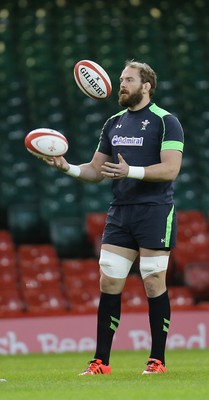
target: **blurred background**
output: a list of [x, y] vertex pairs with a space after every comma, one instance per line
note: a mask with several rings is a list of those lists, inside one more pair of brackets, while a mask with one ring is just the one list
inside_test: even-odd
[[[23, 252], [26, 258], [27, 271], [31, 270], [31, 258], [36, 268], [40, 261], [42, 270], [49, 267], [57, 262], [56, 271], [58, 279], [63, 281], [64, 272], [68, 270], [66, 263], [77, 259], [77, 270], [79, 260], [97, 262], [101, 235], [105, 216], [111, 197], [110, 183], [106, 181], [96, 185], [82, 183], [47, 166], [28, 153], [24, 146], [24, 138], [28, 132], [39, 127], [53, 128], [61, 132], [69, 139], [70, 148], [66, 158], [69, 162], [77, 164], [89, 161], [97, 146], [101, 129], [107, 118], [119, 110], [118, 102], [119, 76], [127, 59], [134, 59], [150, 64], [158, 76], [158, 87], [153, 101], [179, 117], [185, 132], [185, 151], [181, 172], [175, 184], [175, 198], [179, 222], [178, 246], [171, 258], [167, 284], [186, 290], [187, 300], [181, 298], [180, 305], [189, 305], [208, 301], [209, 295], [209, 110], [208, 100], [209, 80], [209, 0], [117, 0], [113, 2], [101, 0], [90, 1], [80, 0], [1, 0], [0, 5], [0, 144], [1, 148], [0, 167], [0, 249], [3, 285], [13, 284], [10, 295], [33, 285], [31, 276], [23, 282]], [[113, 91], [108, 100], [93, 100], [84, 95], [76, 85], [73, 74], [74, 64], [83, 59], [90, 59], [100, 64], [108, 73], [112, 81]], [[202, 278], [199, 291], [194, 288], [200, 274]], [[25, 307], [27, 294], [24, 294], [20, 309]], [[133, 266], [133, 274], [137, 274], [139, 269]]]

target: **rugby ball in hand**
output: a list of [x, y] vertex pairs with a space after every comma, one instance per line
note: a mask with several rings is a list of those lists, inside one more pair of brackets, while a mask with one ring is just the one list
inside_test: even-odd
[[88, 60], [82, 60], [77, 63], [74, 68], [74, 77], [77, 84], [80, 89], [88, 96], [94, 99], [104, 99], [109, 97], [111, 93], [112, 89], [111, 81], [108, 75], [104, 69], [100, 65], [95, 62]]
[[25, 145], [28, 151], [38, 157], [49, 156], [47, 157], [54, 156], [62, 156], [67, 152], [68, 148], [68, 142], [65, 136], [59, 132], [55, 130], [46, 128], [41, 128], [30, 131], [25, 138]]

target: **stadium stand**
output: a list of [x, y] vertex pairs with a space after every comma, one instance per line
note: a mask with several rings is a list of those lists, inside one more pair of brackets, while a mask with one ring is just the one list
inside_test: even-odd
[[123, 312], [124, 312], [147, 311], [148, 309], [147, 299], [142, 281], [139, 275], [140, 274], [133, 273], [128, 276], [126, 282], [122, 296], [122, 308]]
[[[0, 270], [1, 284], [8, 288], [8, 294], [2, 289], [0, 315], [7, 313], [11, 315], [37, 311], [43, 303], [44, 312], [62, 312], [72, 310], [78, 298], [73, 300], [67, 271], [72, 259], [98, 260], [100, 240], [105, 217], [111, 197], [110, 185], [106, 180], [97, 186], [78, 182], [45, 165], [28, 153], [24, 146], [24, 138], [29, 131], [38, 127], [50, 127], [64, 133], [70, 142], [69, 158], [75, 164], [88, 161], [96, 149], [102, 125], [108, 117], [118, 111], [117, 95], [119, 75], [126, 59], [138, 59], [151, 64], [158, 74], [158, 88], [154, 99], [158, 104], [176, 114], [181, 121], [185, 132], [185, 150], [181, 172], [175, 184], [175, 200], [177, 208], [179, 228], [177, 248], [172, 252], [169, 268], [168, 280], [175, 306], [187, 306], [209, 300], [209, 290], [206, 284], [204, 295], [194, 290], [194, 283], [198, 268], [206, 281], [209, 259], [209, 130], [208, 126], [209, 116], [208, 104], [209, 70], [208, 48], [209, 44], [208, 20], [208, 5], [206, 0], [139, 1], [117, 0], [110, 4], [102, 0], [93, 2], [80, 0], [38, 0], [34, 3], [30, 0], [0, 0], [0, 133], [1, 154], [0, 163]], [[108, 100], [94, 101], [80, 91], [74, 81], [73, 70], [75, 63], [82, 59], [93, 59], [106, 69], [112, 80], [113, 92]], [[52, 275], [51, 283], [60, 274], [58, 286], [44, 298], [40, 297], [36, 304], [32, 293], [25, 289], [28, 284], [24, 274], [28, 268], [37, 272], [39, 268]], [[126, 310], [145, 304], [141, 291], [135, 300], [125, 295], [124, 306]], [[89, 298], [89, 310], [94, 310], [98, 297], [96, 290]], [[23, 246], [28, 246], [28, 255], [23, 257]], [[37, 286], [43, 285], [43, 281], [36, 281]], [[77, 312], [84, 310], [81, 303]]]
[[198, 302], [207, 301], [208, 299], [209, 285], [209, 262], [190, 262], [192, 263], [188, 263], [185, 267], [184, 274], [184, 281], [185, 285], [189, 288], [193, 296], [196, 300]]

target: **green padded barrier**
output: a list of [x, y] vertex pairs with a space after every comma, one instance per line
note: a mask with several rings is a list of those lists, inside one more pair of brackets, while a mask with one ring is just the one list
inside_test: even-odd
[[39, 242], [43, 239], [42, 234], [42, 230], [40, 222], [39, 214], [38, 213], [37, 206], [33, 204], [27, 204], [14, 204], [9, 207], [8, 212], [8, 227], [13, 239], [16, 244], [31, 243], [35, 243]]
[[79, 254], [81, 255], [83, 251], [84, 239], [84, 228], [83, 221], [79, 218], [58, 218], [50, 221], [50, 237], [52, 243], [55, 247], [59, 256], [67, 258], [68, 257], [74, 257]]

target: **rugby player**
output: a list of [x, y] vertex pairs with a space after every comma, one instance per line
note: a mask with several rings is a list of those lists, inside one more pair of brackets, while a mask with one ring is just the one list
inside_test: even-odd
[[119, 103], [124, 109], [108, 119], [102, 129], [98, 146], [91, 161], [85, 164], [77, 165], [68, 164], [64, 157], [55, 157], [50, 160], [45, 160], [48, 164], [56, 167], [65, 173], [76, 178], [90, 182], [99, 182], [105, 178], [112, 179], [113, 200], [108, 211], [103, 235], [99, 262], [101, 274], [100, 283], [101, 296], [98, 309], [97, 330], [97, 344], [95, 353], [87, 368], [81, 375], [111, 374], [110, 356], [113, 337], [119, 325], [121, 312], [121, 295], [128, 275], [132, 265], [139, 255], [139, 267], [148, 300], [150, 330], [152, 342], [149, 357], [143, 374], [166, 373], [165, 358], [166, 340], [170, 325], [170, 305], [166, 283], [166, 273], [169, 260], [170, 250], [175, 247], [177, 230], [176, 221], [176, 214], [173, 196], [173, 184], [179, 173], [181, 165], [184, 139], [182, 127], [176, 116], [161, 108], [151, 101], [157, 85], [157, 79], [156, 74], [150, 66], [144, 63], [132, 60], [127, 61], [120, 77]]

